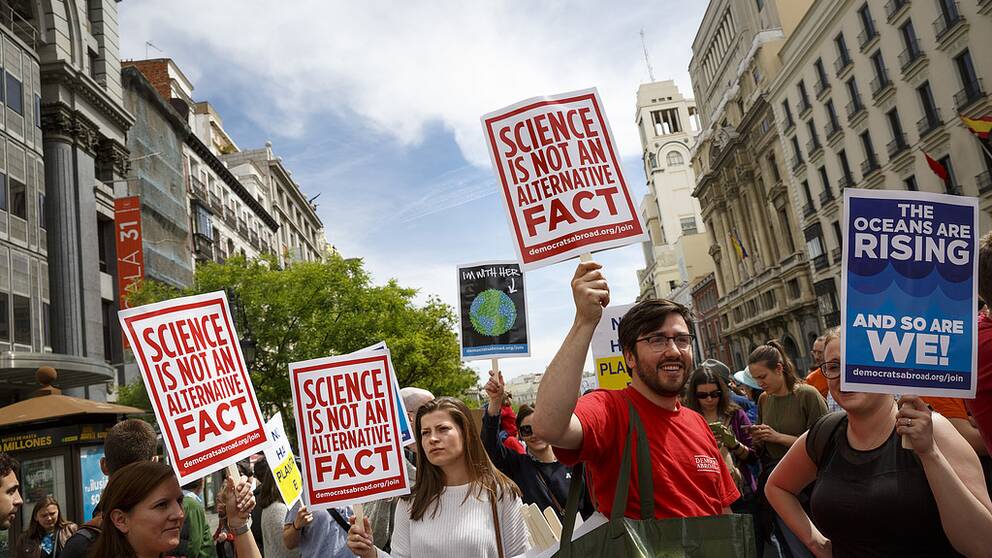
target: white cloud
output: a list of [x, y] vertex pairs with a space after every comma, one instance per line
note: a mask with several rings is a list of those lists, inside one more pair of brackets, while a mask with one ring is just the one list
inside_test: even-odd
[[134, 0], [120, 4], [123, 58], [144, 57], [146, 40], [163, 50], [149, 55], [173, 57], [192, 80], [234, 79], [257, 94], [252, 119], [275, 137], [303, 135], [315, 113], [357, 114], [369, 128], [409, 145], [421, 141], [426, 127], [437, 122], [451, 132], [466, 159], [476, 165], [489, 167], [478, 116], [525, 98], [594, 86], [598, 86], [623, 154], [639, 154], [639, 143], [632, 119], [636, 86], [647, 79], [638, 30], [645, 27], [656, 78], [675, 78], [690, 95], [686, 70], [691, 40], [706, 3], [669, 0], [633, 3], [579, 2], [471, 2], [455, 0], [432, 2], [340, 1], [300, 0], [275, 4], [267, 0]]

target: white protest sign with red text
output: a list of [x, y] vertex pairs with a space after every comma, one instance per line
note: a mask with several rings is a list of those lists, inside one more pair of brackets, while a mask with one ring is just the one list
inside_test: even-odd
[[248, 371], [245, 365], [225, 294], [217, 292], [175, 299], [120, 311], [119, 320], [133, 350], [163, 435], [165, 445], [180, 483], [186, 484], [260, 451], [268, 444], [268, 438]]
[[389, 353], [385, 350], [318, 359], [290, 364], [290, 383], [292, 388], [295, 419], [303, 464], [304, 500], [311, 511], [355, 504], [409, 493], [409, 482], [403, 460], [399, 412], [395, 397], [396, 381]]
[[503, 202], [508, 214], [520, 262], [524, 269], [531, 269], [572, 258], [583, 253], [626, 245], [645, 240], [647, 235], [622, 173], [617, 150], [596, 89], [526, 100], [486, 115], [482, 119], [492, 162], [500, 181]]

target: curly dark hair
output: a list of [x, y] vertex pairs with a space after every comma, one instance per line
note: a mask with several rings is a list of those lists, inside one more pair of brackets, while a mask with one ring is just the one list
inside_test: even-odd
[[667, 299], [650, 299], [639, 302], [626, 313], [620, 322], [618, 329], [618, 336], [621, 347], [624, 352], [635, 352], [635, 346], [639, 337], [655, 330], [664, 323], [670, 313], [676, 312], [683, 317], [688, 327], [690, 334], [694, 334], [694, 325], [690, 310], [683, 305]]
[[4, 452], [0, 452], [0, 478], [5, 477], [12, 472], [17, 473], [19, 470], [19, 463], [15, 458]]

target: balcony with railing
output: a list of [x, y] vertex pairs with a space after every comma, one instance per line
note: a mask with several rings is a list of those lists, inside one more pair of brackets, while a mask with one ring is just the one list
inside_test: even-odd
[[785, 113], [784, 116], [784, 122], [783, 133], [788, 134], [795, 129], [795, 121], [791, 113]]
[[249, 237], [249, 242], [254, 248], [259, 249], [260, 247], [259, 236], [257, 231], [251, 231]]
[[876, 154], [871, 153], [866, 160], [862, 161], [860, 166], [861, 172], [863, 177], [867, 177], [873, 173], [879, 171], [880, 167], [878, 159]]
[[863, 29], [858, 35], [859, 47], [863, 53], [879, 36], [874, 20], [870, 20], [870, 25]]
[[221, 212], [223, 209], [223, 205], [221, 200], [219, 196], [214, 192], [210, 192], [209, 197], [210, 207], [216, 212]]
[[986, 194], [992, 192], [992, 171], [987, 170], [975, 177], [977, 187], [979, 194]]
[[39, 46], [38, 42], [41, 37], [41, 33], [36, 29], [34, 25], [22, 16], [24, 9], [14, 9], [13, 4], [24, 4], [20, 2], [9, 1], [0, 2], [0, 24], [9, 30], [33, 50], [37, 50]]
[[900, 16], [904, 9], [910, 4], [909, 0], [888, 0], [885, 5], [885, 11], [887, 19], [887, 22], [891, 23], [895, 19]]
[[835, 121], [831, 120], [827, 122], [826, 133], [826, 138], [827, 142], [831, 142], [842, 130], [842, 127]]
[[811, 201], [803, 207], [803, 214], [804, 218], [809, 217], [815, 214], [816, 209]]
[[982, 79], [978, 78], [967, 81], [963, 89], [956, 93], [954, 97], [955, 106], [959, 112], [963, 111], [969, 107], [974, 103], [985, 97]]
[[813, 136], [806, 144], [806, 148], [808, 155], [812, 158], [814, 154], [822, 150], [822, 145], [817, 136]]
[[801, 118], [808, 112], [812, 109], [811, 103], [808, 98], [804, 96], [800, 98], [799, 102], [797, 104], [797, 112]]
[[846, 105], [846, 110], [849, 122], [854, 120], [862, 113], [866, 110], [864, 105], [859, 96]]
[[921, 139], [940, 128], [943, 124], [939, 108], [935, 108], [930, 112], [925, 111], [925, 115], [917, 123], [917, 129]]
[[904, 74], [917, 62], [923, 59], [925, 56], [916, 39], [915, 39], [899, 54], [898, 58], [900, 65], [901, 72]]
[[797, 154], [791, 158], [791, 168], [794, 174], [798, 171], [805, 166], [805, 162], [802, 156]]
[[224, 221], [232, 230], [237, 228], [237, 220], [235, 210], [231, 207], [224, 207]]
[[873, 99], [877, 100], [880, 97], [893, 86], [892, 80], [890, 78], [886, 68], [882, 68], [877, 71], [876, 76], [870, 83]]
[[825, 94], [831, 87], [829, 80], [828, 82], [825, 75], [819, 79], [815, 82], [814, 87], [814, 92], [817, 99], [821, 99]]
[[960, 14], [959, 2], [945, 2], [948, 9], [942, 10], [939, 16], [933, 23], [934, 31], [938, 42], [942, 41], [949, 33], [965, 22], [964, 17]]
[[854, 186], [854, 182], [852, 178], [847, 176], [843, 176], [838, 181], [838, 189], [841, 193], [845, 189]]
[[909, 145], [906, 138], [906, 134], [902, 133], [887, 144], [887, 152], [890, 159], [898, 155], [909, 149]]
[[249, 229], [246, 221], [242, 219], [238, 219], [237, 224], [237, 229], [240, 234], [243, 238], [247, 238], [249, 235]]
[[840, 78], [849, 68], [853, 67], [853, 61], [849, 54], [846, 54], [838, 56], [834, 63], [835, 73], [836, 77]]
[[205, 203], [209, 203], [209, 199], [207, 191], [203, 182], [199, 179], [195, 177], [191, 177], [190, 181], [191, 191], [194, 197], [199, 199]]
[[819, 198], [821, 207], [825, 205], [834, 200], [834, 195], [831, 189], [828, 187], [823, 190], [820, 194]]

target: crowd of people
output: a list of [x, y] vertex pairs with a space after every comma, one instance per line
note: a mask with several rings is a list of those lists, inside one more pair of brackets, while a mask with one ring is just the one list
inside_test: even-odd
[[[752, 350], [744, 369], [736, 372], [713, 358], [694, 365], [692, 316], [686, 308], [668, 300], [646, 300], [635, 305], [622, 319], [617, 333], [632, 383], [624, 390], [594, 390], [580, 396], [580, 382], [593, 332], [609, 299], [609, 287], [599, 263], [582, 262], [571, 281], [577, 316], [543, 377], [535, 405], [513, 410], [500, 371], [492, 370], [485, 389], [488, 399], [480, 426], [462, 401], [410, 387], [401, 391], [416, 442], [404, 453], [413, 493], [367, 504], [360, 522], [351, 507], [312, 511], [300, 502], [287, 508], [264, 461], [226, 478], [215, 503], [220, 525], [212, 532], [206, 520], [201, 481], [181, 488], [171, 467], [157, 460], [157, 437], [150, 424], [133, 418], [113, 426], [106, 439], [101, 467], [109, 479], [93, 519], [79, 526], [66, 519], [56, 499], [47, 496], [32, 507], [29, 524], [18, 539], [16, 557], [47, 558], [257, 557], [286, 558], [478, 556], [500, 558], [522, 555], [531, 543], [522, 507], [532, 504], [564, 521], [571, 483], [584, 485], [578, 510], [584, 519], [596, 513], [609, 516], [615, 506], [632, 519], [648, 519], [641, 509], [652, 507], [655, 519], [707, 516], [734, 513], [751, 515], [761, 557], [992, 556], [992, 323], [987, 306], [979, 314], [978, 396], [972, 400], [841, 391], [841, 330], [828, 330], [809, 348], [814, 365], [800, 373], [780, 342], [772, 339]], [[640, 496], [638, 475], [631, 475], [627, 501], [615, 500], [624, 444], [632, 421], [644, 424], [654, 493]], [[0, 453], [0, 530], [9, 530], [22, 503], [15, 459]], [[992, 301], [992, 236], [980, 240], [979, 296]]]

